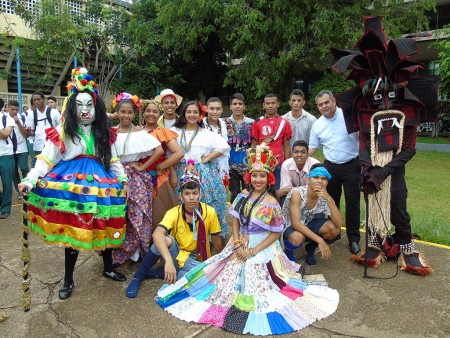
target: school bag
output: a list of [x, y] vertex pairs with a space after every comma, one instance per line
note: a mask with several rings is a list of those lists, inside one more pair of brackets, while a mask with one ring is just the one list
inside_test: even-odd
[[37, 109], [33, 110], [34, 122], [34, 129], [35, 131], [38, 123], [38, 122], [48, 120], [48, 123], [49, 121], [51, 127], [53, 127], [53, 125], [51, 117], [51, 108], [49, 107], [47, 107], [46, 112], [46, 117], [40, 120], [37, 119]]

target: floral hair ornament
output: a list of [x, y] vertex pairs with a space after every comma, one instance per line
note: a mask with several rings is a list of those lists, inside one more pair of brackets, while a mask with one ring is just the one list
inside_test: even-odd
[[247, 151], [247, 156], [244, 161], [248, 168], [248, 172], [244, 175], [244, 180], [247, 184], [251, 184], [251, 173], [255, 171], [265, 172], [267, 173], [268, 185], [274, 185], [276, 181], [275, 177], [273, 172], [278, 164], [278, 161], [271, 150], [264, 142], [254, 148], [249, 148]]
[[329, 181], [332, 177], [331, 174], [329, 172], [325, 167], [321, 166], [319, 166], [310, 171], [306, 176], [310, 178], [313, 177], [326, 177]]
[[180, 189], [186, 184], [189, 182], [194, 182], [198, 184], [199, 186], [201, 185], [200, 181], [200, 177], [199, 173], [195, 167], [195, 163], [194, 160], [190, 159], [191, 160], [188, 160], [183, 174], [180, 179]]
[[84, 91], [88, 90], [94, 93], [94, 104], [96, 104], [96, 98], [98, 94], [97, 86], [93, 79], [92, 75], [88, 74], [88, 70], [83, 67], [79, 67], [72, 70], [71, 75], [71, 81], [68, 83], [67, 88], [71, 95]]
[[163, 112], [162, 104], [160, 102], [153, 99], [142, 99], [141, 102], [141, 109], [140, 109], [142, 113], [144, 112], [148, 104], [153, 104], [157, 107], [160, 112], [161, 115]]
[[135, 104], [137, 110], [140, 110], [141, 106], [141, 102], [137, 95], [133, 95], [129, 93], [123, 92], [119, 94], [112, 100], [113, 106], [114, 109], [118, 104], [121, 101], [125, 99], [130, 100]]
[[205, 116], [207, 112], [207, 106], [204, 105], [199, 101], [197, 102], [201, 110], [200, 112], [200, 116], [198, 120], [200, 122]]

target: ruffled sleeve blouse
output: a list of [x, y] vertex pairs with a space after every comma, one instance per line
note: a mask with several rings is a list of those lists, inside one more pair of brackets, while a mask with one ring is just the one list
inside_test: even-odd
[[[285, 220], [281, 208], [278, 203], [274, 204], [259, 202], [253, 209], [250, 216], [250, 221], [247, 228], [241, 224], [240, 229], [240, 233], [247, 234], [252, 234], [261, 233], [266, 231], [275, 232], [281, 232], [284, 230]], [[252, 205], [255, 200], [250, 197], [244, 205], [245, 198], [248, 196], [241, 192], [236, 198], [229, 210], [230, 215], [241, 220], [246, 224], [247, 218], [245, 217], [241, 217], [240, 214], [247, 215]]]

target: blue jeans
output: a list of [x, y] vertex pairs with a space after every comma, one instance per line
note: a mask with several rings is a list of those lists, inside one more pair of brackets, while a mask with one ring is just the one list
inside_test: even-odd
[[[183, 268], [179, 268], [178, 262], [176, 258], [180, 251], [179, 245], [173, 237], [169, 235], [167, 235], [172, 241], [172, 243], [169, 248], [168, 248], [174, 264], [177, 271], [177, 279], [179, 279], [196, 266], [200, 264], [200, 262], [196, 260], [196, 256], [192, 253], [185, 262]], [[155, 244], [150, 247], [151, 252], [159, 256], [162, 256]]]

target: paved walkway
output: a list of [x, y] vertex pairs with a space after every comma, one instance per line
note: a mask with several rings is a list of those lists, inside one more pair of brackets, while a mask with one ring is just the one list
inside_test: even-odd
[[434, 151], [441, 152], [450, 152], [450, 144], [436, 144], [420, 143], [416, 143], [416, 150]]
[[[75, 272], [76, 287], [71, 298], [65, 301], [58, 300], [57, 292], [60, 287], [64, 266], [63, 249], [46, 245], [36, 235], [31, 235], [32, 306], [30, 312], [23, 312], [20, 306], [21, 274], [21, 221], [20, 206], [14, 206], [11, 217], [0, 222], [0, 313], [7, 311], [9, 317], [0, 324], [0, 337], [222, 337], [239, 337], [213, 327], [186, 323], [178, 320], [162, 310], [154, 303], [153, 298], [163, 281], [146, 280], [137, 299], [132, 300], [125, 297], [126, 283], [117, 283], [101, 276], [102, 260], [96, 253], [81, 253]], [[339, 291], [341, 300], [337, 312], [333, 315], [299, 332], [285, 337], [328, 337], [335, 336], [358, 337], [450, 337], [450, 252], [449, 248], [420, 244], [416, 246], [426, 254], [435, 270], [434, 274], [425, 278], [399, 271], [395, 278], [385, 280], [363, 278], [363, 268], [349, 260], [350, 256], [347, 250], [347, 240], [343, 239], [331, 245], [333, 256], [331, 261], [319, 261], [318, 265], [307, 269], [310, 274], [322, 273], [332, 287]], [[379, 270], [369, 269], [370, 276], [389, 277], [397, 273], [394, 262], [387, 262]], [[130, 279], [137, 267], [130, 266], [125, 273]], [[304, 251], [299, 259], [304, 260]]]

